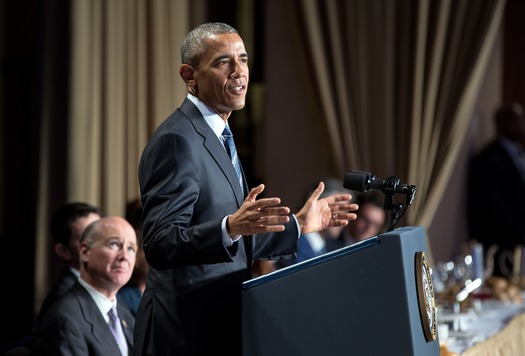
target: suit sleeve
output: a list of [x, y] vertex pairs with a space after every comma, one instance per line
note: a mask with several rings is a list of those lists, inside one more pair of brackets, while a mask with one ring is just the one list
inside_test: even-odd
[[261, 259], [269, 259], [273, 260], [292, 259], [296, 258], [299, 236], [299, 231], [295, 217], [292, 216], [289, 222], [285, 226], [285, 231], [277, 233], [255, 235], [253, 239], [253, 252], [254, 260]]
[[192, 139], [182, 134], [168, 133], [159, 136], [149, 144], [142, 157], [139, 172], [143, 205], [144, 249], [148, 263], [155, 269], [170, 269], [176, 266], [228, 262], [232, 261], [231, 253], [235, 248], [229, 250], [224, 247], [222, 240], [221, 221], [225, 216], [234, 212], [237, 204], [233, 195], [216, 181], [222, 178], [215, 162], [206, 160], [209, 155], [204, 153]]

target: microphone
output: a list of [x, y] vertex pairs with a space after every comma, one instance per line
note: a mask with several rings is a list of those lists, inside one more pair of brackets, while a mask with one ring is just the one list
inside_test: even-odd
[[384, 180], [378, 178], [370, 172], [366, 172], [354, 170], [346, 173], [344, 179], [344, 188], [360, 192], [366, 192], [370, 190], [377, 190], [389, 195], [393, 195], [396, 193], [407, 194], [409, 198], [407, 206], [411, 204], [417, 188], [415, 185], [410, 185], [401, 183], [399, 178], [392, 176]]

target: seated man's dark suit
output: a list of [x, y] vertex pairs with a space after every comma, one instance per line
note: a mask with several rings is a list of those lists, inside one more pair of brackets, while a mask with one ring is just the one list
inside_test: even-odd
[[67, 293], [67, 292], [74, 284], [79, 277], [68, 267], [66, 267], [63, 272], [60, 278], [50, 291], [48, 292], [40, 310], [37, 320], [37, 326], [40, 322], [40, 320], [45, 312], [51, 307], [53, 303]]
[[[122, 356], [108, 324], [88, 291], [77, 281], [64, 297], [56, 301], [53, 305], [43, 316], [37, 329], [33, 349], [33, 355], [75, 355]], [[118, 304], [118, 312], [130, 351], [133, 343], [134, 318], [125, 305]]]

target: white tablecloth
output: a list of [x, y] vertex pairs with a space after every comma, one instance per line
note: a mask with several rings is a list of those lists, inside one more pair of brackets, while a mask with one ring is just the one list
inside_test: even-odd
[[[442, 313], [440, 321], [446, 321], [449, 326], [449, 338], [439, 336], [440, 342], [445, 343], [450, 351], [463, 355], [500, 355], [504, 356], [525, 355], [525, 304], [492, 300], [485, 300], [474, 309], [454, 315], [450, 313]], [[515, 350], [510, 353], [508, 350]]]

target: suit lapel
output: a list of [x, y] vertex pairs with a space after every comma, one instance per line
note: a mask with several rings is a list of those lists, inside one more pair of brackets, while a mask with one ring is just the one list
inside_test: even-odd
[[91, 332], [93, 336], [100, 344], [100, 349], [108, 349], [112, 347], [113, 351], [107, 354], [120, 354], [120, 350], [112, 334], [108, 324], [102, 315], [96, 304], [85, 288], [81, 286], [77, 281], [71, 289], [76, 296], [79, 303], [83, 318], [84, 318], [85, 322], [91, 326]]
[[119, 315], [125, 335], [126, 339], [128, 343], [128, 346], [132, 347], [133, 345], [133, 330], [131, 326], [133, 325], [134, 321], [128, 318], [128, 314], [124, 307], [120, 304], [117, 305]]
[[[202, 136], [204, 140], [203, 142], [204, 146], [217, 163], [220, 169], [228, 180], [237, 200], [238, 206], [242, 205], [244, 198], [238, 182], [238, 178], [230, 159], [224, 147], [213, 131], [207, 123], [198, 109], [190, 100], [186, 98], [181, 106], [180, 110], [188, 116], [196, 131]], [[244, 191], [247, 191], [245, 175], [241, 165], [241, 170], [243, 175]]]
[[[198, 109], [187, 97], [179, 109], [189, 118], [195, 129], [203, 138], [204, 146], [217, 163], [220, 169], [226, 177], [235, 195], [237, 202], [239, 208], [245, 199], [238, 183], [238, 178], [229, 156], [223, 146]], [[253, 236], [243, 236], [241, 246], [244, 248], [247, 259], [247, 264], [251, 271], [252, 257]], [[249, 193], [246, 177], [241, 162], [240, 164], [241, 171], [243, 177], [244, 191], [246, 195]]]

